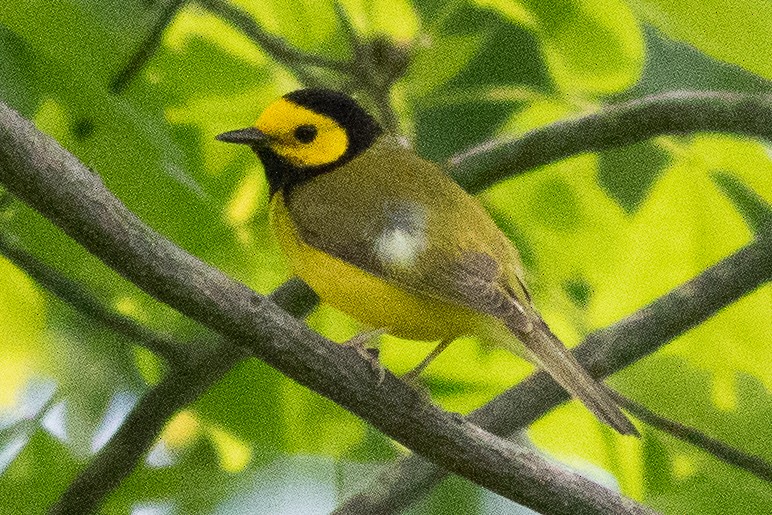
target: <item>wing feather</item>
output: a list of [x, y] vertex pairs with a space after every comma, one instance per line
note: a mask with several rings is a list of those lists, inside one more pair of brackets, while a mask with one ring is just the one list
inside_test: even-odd
[[[517, 252], [501, 233], [476, 199], [467, 194], [433, 164], [398, 146], [393, 145], [384, 149], [377, 146], [341, 168], [315, 178], [312, 182], [295, 189], [286, 201], [301, 237], [306, 243], [404, 289], [455, 303], [493, 316], [525, 329], [532, 311], [528, 294], [523, 285], [522, 273]], [[388, 159], [378, 155], [388, 150]]]

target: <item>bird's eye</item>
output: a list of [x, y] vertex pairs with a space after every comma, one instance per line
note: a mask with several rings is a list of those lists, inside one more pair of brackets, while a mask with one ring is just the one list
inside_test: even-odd
[[302, 143], [306, 144], [312, 142], [316, 137], [318, 132], [316, 127], [313, 125], [299, 125], [294, 131], [294, 135], [295, 139]]

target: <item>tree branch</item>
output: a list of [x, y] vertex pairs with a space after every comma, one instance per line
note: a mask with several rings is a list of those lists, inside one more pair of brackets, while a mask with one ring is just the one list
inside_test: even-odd
[[394, 134], [399, 134], [399, 119], [391, 104], [389, 96], [391, 87], [396, 80], [404, 74], [409, 63], [409, 59], [404, 51], [398, 48], [389, 40], [385, 36], [371, 41], [366, 41], [360, 38], [345, 8], [339, 1], [335, 0], [333, 6], [343, 31], [347, 38], [353, 55], [352, 68], [349, 79], [353, 90], [364, 90], [372, 100], [375, 108], [378, 112], [380, 121], [388, 131]]
[[86, 514], [95, 511], [109, 493], [119, 485], [121, 481], [131, 473], [154, 443], [170, 418], [183, 407], [194, 400], [230, 370], [245, 354], [242, 350], [223, 343], [212, 352], [201, 356], [202, 360], [198, 366], [189, 369], [183, 368], [172, 369], [160, 382], [143, 396], [108, 442], [93, 458], [49, 511], [49, 515]]
[[132, 319], [117, 313], [106, 306], [83, 286], [65, 276], [14, 243], [12, 237], [0, 231], [0, 253], [22, 270], [43, 287], [77, 310], [144, 347], [166, 360], [170, 366], [180, 366], [189, 362], [191, 358], [183, 345], [169, 338], [153, 332]]
[[[772, 228], [759, 233], [758, 239], [647, 306], [609, 327], [592, 333], [573, 351], [582, 365], [596, 378], [601, 378], [620, 370], [651, 353], [679, 335], [703, 322], [725, 307], [772, 279]], [[433, 489], [449, 473], [415, 455], [410, 455], [385, 468], [364, 490], [346, 500], [334, 513], [341, 514], [370, 513], [392, 513], [402, 511]], [[537, 372], [484, 406], [476, 410], [468, 417], [470, 421], [499, 436], [508, 436], [529, 425], [559, 404], [569, 399], [568, 394], [544, 372]]]
[[[143, 396], [116, 433], [71, 484], [50, 513], [88, 513], [95, 510], [109, 493], [127, 477], [156, 441], [169, 418], [204, 392], [224, 375], [239, 361], [248, 356], [244, 351], [223, 341], [219, 341], [207, 350], [198, 347], [191, 349], [191, 355], [184, 366], [177, 366], [157, 385]], [[303, 318], [313, 309], [314, 304], [295, 302], [295, 291], [308, 287], [299, 280], [289, 280], [269, 295], [271, 300], [297, 318]], [[163, 416], [158, 416], [155, 412], [160, 412]]]
[[350, 63], [304, 52], [290, 45], [281, 38], [268, 33], [255, 21], [253, 17], [239, 8], [223, 0], [194, 0], [197, 4], [226, 21], [242, 32], [253, 41], [275, 60], [293, 70], [297, 70], [299, 65], [305, 65], [334, 71], [347, 74], [352, 73], [353, 69]]
[[620, 104], [605, 107], [598, 112], [573, 119], [562, 120], [528, 132], [517, 139], [489, 142], [452, 157], [446, 165], [447, 172], [468, 191], [478, 192], [498, 182], [534, 168], [581, 153], [601, 151], [638, 142], [655, 136], [685, 134], [697, 132], [723, 132], [753, 136], [772, 142], [772, 94], [745, 94], [725, 92], [698, 92], [676, 91], [647, 97]]
[[41, 133], [11, 109], [0, 103], [0, 179], [10, 191], [31, 205], [104, 262], [151, 295], [218, 332], [292, 378], [355, 413], [397, 441], [454, 472], [515, 501], [545, 513], [645, 513], [649, 510], [576, 474], [550, 464], [537, 453], [501, 441], [459, 417], [440, 410], [388, 372], [382, 384], [356, 351], [326, 340], [263, 297], [188, 254], [144, 224], [104, 187], [100, 179], [49, 137]]
[[609, 388], [610, 394], [614, 397], [618, 404], [634, 415], [638, 419], [681, 440], [693, 445], [731, 465], [744, 469], [767, 481], [772, 483], [772, 466], [761, 457], [745, 453], [705, 434], [697, 429], [665, 418], [652, 411], [645, 406], [624, 396]]
[[124, 67], [116, 76], [110, 86], [111, 92], [115, 94], [122, 92], [155, 52], [160, 44], [164, 31], [176, 14], [189, 0], [167, 0], [166, 4], [161, 11], [151, 30]]

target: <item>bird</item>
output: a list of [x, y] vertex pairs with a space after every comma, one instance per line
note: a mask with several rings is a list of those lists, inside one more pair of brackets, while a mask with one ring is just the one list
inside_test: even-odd
[[423, 158], [387, 131], [350, 95], [323, 87], [294, 90], [268, 104], [252, 126], [217, 134], [218, 141], [248, 145], [262, 163], [270, 192], [269, 220], [279, 244], [294, 273], [307, 283], [323, 300], [376, 331], [351, 339], [360, 351], [365, 341], [382, 331], [404, 339], [439, 342], [426, 358], [406, 376], [411, 381], [456, 338], [472, 335], [505, 348], [537, 365], [602, 421], [622, 434], [637, 435], [637, 430], [616, 403], [605, 386], [591, 377], [549, 328], [537, 310], [526, 287], [524, 270], [517, 249], [497, 226], [478, 200], [460, 187], [436, 164]]

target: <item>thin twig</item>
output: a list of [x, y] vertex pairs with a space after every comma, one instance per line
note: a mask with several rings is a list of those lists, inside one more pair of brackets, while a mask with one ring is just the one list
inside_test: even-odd
[[315, 308], [318, 303], [318, 297], [314, 291], [304, 282], [298, 278], [291, 278], [276, 289], [270, 296], [271, 300], [284, 310], [294, 317], [300, 319], [304, 318]]
[[60, 401], [63, 396], [62, 391], [58, 390], [53, 392], [43, 405], [37, 410], [33, 416], [29, 417], [23, 418], [7, 426], [0, 429], [0, 443], [4, 443], [6, 440], [14, 435], [23, 434], [29, 434], [30, 431], [39, 426], [44, 417], [55, 404]]
[[125, 67], [118, 73], [110, 86], [111, 93], [117, 94], [121, 93], [145, 65], [155, 52], [160, 44], [165, 29], [169, 25], [176, 14], [189, 0], [167, 0], [167, 1], [150, 31], [139, 47], [129, 60]]
[[731, 201], [735, 208], [749, 226], [750, 229], [756, 234], [763, 232], [768, 227], [772, 227], [772, 206], [760, 195], [732, 174], [722, 171], [711, 173], [714, 182], [723, 192], [727, 198]]
[[389, 98], [391, 86], [402, 74], [408, 63], [404, 63], [404, 68], [401, 72], [395, 73], [387, 68], [395, 63], [385, 62], [377, 63], [375, 54], [379, 53], [378, 57], [387, 59], [395, 57], [389, 54], [397, 51], [391, 42], [384, 37], [367, 42], [359, 36], [345, 8], [340, 1], [336, 0], [332, 4], [351, 48], [353, 57], [352, 68], [349, 78], [354, 89], [363, 91], [369, 96], [378, 112], [379, 118], [386, 129], [393, 134], [399, 134], [399, 120]]
[[[96, 509], [110, 491], [117, 487], [156, 441], [169, 417], [191, 402], [215, 383], [240, 360], [247, 356], [243, 351], [219, 341], [208, 350], [196, 349], [195, 362], [191, 362], [187, 368], [176, 367], [166, 378], [143, 397], [123, 423], [118, 431], [70, 485], [53, 509], [50, 513], [87, 513]], [[287, 281], [270, 295], [271, 300], [297, 318], [304, 318], [313, 308], [315, 303], [297, 302], [297, 294], [308, 288], [302, 281]], [[166, 418], [155, 415], [156, 410], [166, 414]], [[121, 462], [121, 466], [112, 466], [113, 462]]]
[[352, 67], [350, 63], [302, 51], [290, 45], [281, 38], [268, 33], [248, 14], [239, 8], [223, 0], [194, 0], [197, 4], [231, 24], [242, 32], [259, 46], [275, 60], [287, 66], [293, 70], [297, 70], [297, 65], [303, 65], [326, 69], [347, 74], [352, 72]]
[[721, 132], [747, 135], [772, 141], [772, 94], [746, 94], [726, 92], [699, 92], [677, 91], [652, 96], [620, 104], [605, 107], [598, 112], [573, 119], [564, 120], [533, 130], [514, 140], [489, 142], [457, 155], [448, 161], [447, 170], [467, 191], [478, 192], [500, 181], [549, 163], [574, 155], [623, 146], [661, 135], [701, 132]]
[[351, 48], [352, 53], [355, 63], [361, 62], [367, 58], [366, 54], [367, 50], [365, 45], [361, 41], [353, 24], [350, 19], [346, 10], [339, 0], [333, 0], [333, 8]]
[[[681, 334], [703, 322], [725, 307], [772, 280], [772, 230], [760, 234], [758, 239], [640, 310], [607, 328], [592, 333], [573, 351], [582, 365], [596, 378], [604, 377], [622, 369], [651, 353]], [[423, 497], [449, 474], [416, 455], [409, 455], [388, 466], [362, 490], [342, 503], [335, 514], [380, 513], [398, 513]], [[544, 372], [537, 372], [471, 414], [469, 420], [498, 436], [508, 436], [529, 425], [559, 404], [569, 399], [569, 395]]]
[[190, 360], [189, 353], [182, 344], [152, 331], [135, 321], [112, 310], [80, 284], [68, 278], [52, 267], [48, 265], [13, 242], [10, 236], [0, 231], [0, 253], [25, 272], [35, 281], [78, 311], [136, 342], [164, 359], [172, 366], [183, 365]]
[[767, 481], [772, 483], [772, 465], [760, 457], [746, 453], [707, 435], [697, 429], [660, 416], [643, 405], [624, 396], [609, 388], [609, 393], [614, 397], [618, 404], [634, 415], [640, 420], [657, 429], [695, 446], [731, 465], [746, 470]]
[[[31, 205], [104, 262], [151, 295], [228, 338], [283, 373], [356, 414], [402, 444], [454, 472], [512, 500], [545, 513], [649, 513], [648, 509], [572, 472], [552, 464], [537, 453], [492, 436], [476, 426], [431, 404], [419, 393], [388, 372], [382, 382], [356, 351], [323, 338], [268, 300], [182, 250], [143, 223], [107, 190], [99, 178], [57, 143], [0, 102], [0, 181], [14, 194]], [[98, 488], [114, 488], [113, 484]]]
[[370, 89], [369, 93], [380, 115], [380, 120], [388, 132], [397, 136], [401, 135], [401, 131], [398, 117], [392, 105], [389, 97], [391, 84], [380, 87], [376, 85]]
[[191, 369], [173, 368], [164, 379], [145, 394], [131, 411], [118, 430], [77, 476], [57, 502], [49, 511], [49, 515], [86, 514], [94, 512], [109, 493], [113, 490], [132, 472], [155, 442], [169, 419], [180, 409], [194, 400], [216, 382], [246, 355], [234, 346], [220, 345], [212, 352], [202, 357], [202, 363]]

